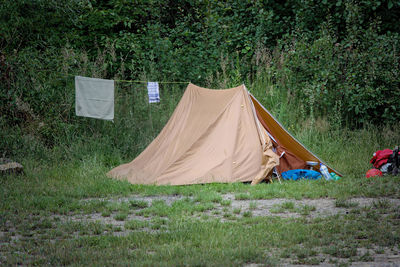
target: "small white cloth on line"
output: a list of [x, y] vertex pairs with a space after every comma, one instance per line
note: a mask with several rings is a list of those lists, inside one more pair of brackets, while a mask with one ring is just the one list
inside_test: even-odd
[[159, 87], [159, 86], [158, 82], [148, 82], [147, 85], [149, 101], [149, 103], [153, 103], [160, 102]]
[[107, 120], [114, 120], [114, 80], [110, 80], [84, 77], [80, 76], [75, 76], [75, 91], [76, 95], [75, 108], [77, 116], [81, 116], [100, 119]]

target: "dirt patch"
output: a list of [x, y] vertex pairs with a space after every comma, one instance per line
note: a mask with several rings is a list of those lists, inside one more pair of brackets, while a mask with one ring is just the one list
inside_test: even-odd
[[[396, 207], [400, 207], [400, 199], [384, 198], [353, 198], [339, 203], [336, 199], [327, 198], [317, 199], [301, 199], [301, 200], [277, 198], [273, 199], [245, 200], [237, 200], [233, 194], [225, 194], [221, 196], [225, 203], [219, 202], [214, 203], [214, 208], [200, 214], [202, 214], [225, 221], [227, 220], [227, 214], [231, 214], [230, 219], [238, 217], [249, 216], [257, 216], [266, 217], [271, 216], [287, 218], [296, 218], [304, 216], [311, 218], [323, 217], [337, 215], [343, 215], [348, 213], [354, 208], [358, 208], [367, 207], [379, 203]], [[131, 210], [124, 220], [117, 220], [115, 216], [117, 212], [112, 213], [107, 216], [98, 213], [73, 215], [54, 215], [63, 221], [86, 222], [99, 222], [105, 224], [110, 224], [114, 226], [123, 227], [126, 221], [134, 220], [147, 221], [151, 221], [150, 217], [135, 214], [142, 209]], [[192, 200], [194, 198], [174, 195], [174, 196], [165, 195], [163, 196], [141, 196], [133, 195], [128, 197], [105, 199], [106, 198], [98, 199], [92, 198], [81, 201], [89, 201], [96, 200], [107, 201], [111, 203], [121, 203], [133, 201], [141, 201], [146, 202], [149, 208], [154, 201], [164, 201], [166, 205], [171, 206], [175, 201], [179, 201], [186, 198]]]
[[392, 206], [400, 207], [400, 199], [396, 199], [382, 198], [378, 199], [374, 198], [354, 198], [346, 200], [344, 206], [350, 206], [348, 207], [341, 207], [337, 200], [328, 198], [320, 199], [313, 199], [291, 200], [285, 199], [239, 200], [235, 200], [233, 195], [225, 195], [224, 198], [232, 201], [231, 205], [233, 209], [241, 209], [244, 211], [252, 211], [253, 216], [276, 216], [288, 218], [298, 217], [306, 215], [312, 218], [331, 216], [339, 214], [347, 214], [351, 209], [351, 207], [365, 207], [370, 206], [379, 201], [386, 203]]
[[374, 247], [369, 249], [363, 248], [357, 248], [357, 255], [362, 255], [357, 257], [359, 260], [353, 260], [349, 262], [347, 259], [343, 259], [324, 254], [317, 255], [314, 259], [320, 263], [318, 264], [299, 264], [298, 260], [288, 259], [281, 259], [281, 265], [288, 267], [301, 267], [316, 266], [316, 265], [329, 267], [342, 266], [365, 267], [396, 267], [400, 266], [400, 258], [399, 251], [391, 249], [385, 248]]
[[[353, 210], [368, 207], [383, 207], [400, 208], [400, 199], [388, 198], [355, 198], [344, 200], [339, 200], [327, 198], [317, 199], [260, 199], [254, 200], [246, 199], [242, 200], [236, 199], [235, 194], [223, 194], [220, 199], [212, 202], [212, 208], [202, 212], [196, 212], [193, 218], [204, 219], [218, 219], [222, 222], [250, 216], [292, 218], [304, 217], [309, 219], [338, 215], [345, 215]], [[97, 234], [111, 234], [115, 236], [125, 236], [135, 231], [156, 232], [165, 232], [169, 230], [166, 226], [169, 216], [163, 217], [153, 216], [142, 212], [151, 207], [155, 203], [161, 201], [171, 207], [176, 201], [189, 200], [191, 205], [204, 205], [204, 202], [197, 202], [194, 197], [187, 197], [178, 195], [148, 196], [131, 195], [127, 197], [117, 198], [94, 198], [81, 200], [82, 202], [103, 201], [110, 205], [128, 204], [134, 202], [145, 202], [146, 206], [129, 209], [123, 218], [118, 217], [119, 210], [112, 211], [108, 214], [94, 212], [87, 214], [69, 214], [65, 215], [55, 214], [50, 218], [51, 221], [65, 223], [74, 222], [86, 224], [93, 223], [100, 225], [107, 225], [107, 227], [99, 227]], [[363, 259], [359, 256], [352, 262], [322, 254], [316, 255], [313, 265], [318, 264], [325, 266], [336, 266], [342, 264], [353, 266], [400, 266], [400, 252], [398, 247], [390, 249], [386, 248], [359, 248], [356, 255], [368, 255]], [[8, 232], [0, 231], [0, 246], [20, 241], [27, 237], [12, 233], [16, 230], [11, 225]], [[294, 259], [280, 259], [285, 266], [312, 266], [310, 265], [302, 265]], [[71, 236], [76, 237], [84, 235], [93, 235], [92, 232], [83, 233], [76, 231]], [[258, 266], [258, 264], [250, 264], [248, 266]]]

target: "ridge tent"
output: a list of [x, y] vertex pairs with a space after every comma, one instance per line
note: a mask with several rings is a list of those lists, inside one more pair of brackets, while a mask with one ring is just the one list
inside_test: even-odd
[[[279, 172], [295, 168], [306, 166], [306, 160], [322, 162], [290, 135], [254, 97], [247, 90], [244, 85], [229, 89], [217, 90], [202, 88], [190, 83], [184, 93], [171, 117], [160, 133], [139, 156], [129, 163], [123, 164], [111, 170], [107, 175], [114, 178], [126, 180], [134, 184], [179, 185], [207, 183], [248, 182], [255, 184], [269, 178], [275, 166]], [[328, 167], [330, 171], [334, 170]]]

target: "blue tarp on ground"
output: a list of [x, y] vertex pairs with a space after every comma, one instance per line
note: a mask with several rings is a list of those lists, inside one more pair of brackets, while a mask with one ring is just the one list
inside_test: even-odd
[[314, 180], [318, 179], [322, 177], [320, 173], [316, 171], [312, 170], [300, 169], [294, 169], [296, 170], [291, 170], [284, 172], [281, 174], [283, 179], [288, 180], [293, 180], [295, 181], [299, 179], [310, 179]]

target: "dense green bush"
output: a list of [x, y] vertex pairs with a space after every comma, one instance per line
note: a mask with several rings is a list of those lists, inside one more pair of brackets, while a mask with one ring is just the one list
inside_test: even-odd
[[400, 35], [393, 33], [377, 34], [378, 23], [374, 22], [365, 30], [358, 32], [359, 38], [351, 40], [351, 37], [339, 43], [337, 39], [331, 32], [328, 26], [322, 29], [317, 39], [311, 40], [303, 37], [285, 42], [284, 48], [286, 52], [283, 67], [277, 74], [287, 76], [287, 84], [283, 85], [296, 99], [310, 116], [320, 116], [327, 117], [340, 124], [344, 122], [349, 126], [359, 126], [370, 123], [377, 124], [397, 124], [399, 120], [400, 76], [400, 56], [397, 52], [400, 48]]

